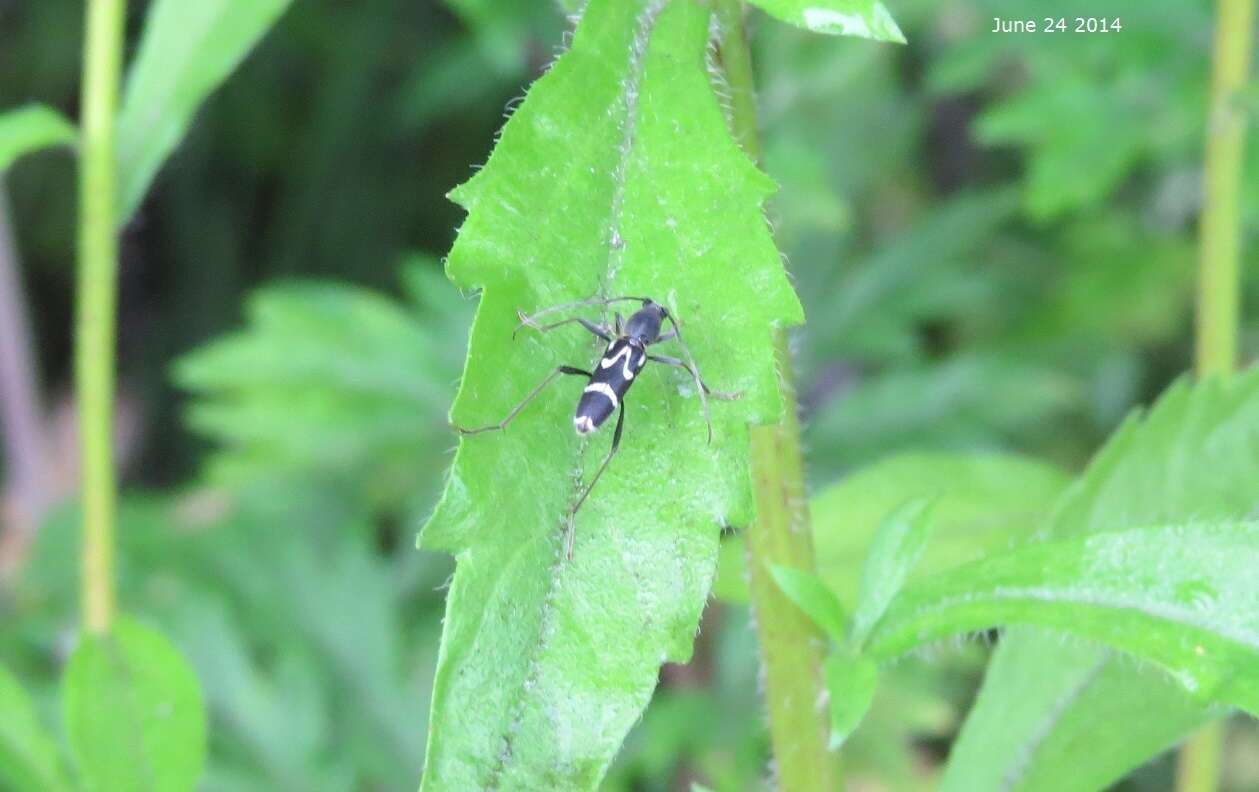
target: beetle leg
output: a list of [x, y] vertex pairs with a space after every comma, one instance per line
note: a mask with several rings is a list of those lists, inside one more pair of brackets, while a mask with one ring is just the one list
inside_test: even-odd
[[591, 372], [570, 366], [559, 366], [554, 370], [500, 421], [496, 424], [468, 429], [454, 424], [454, 428], [462, 434], [471, 435], [489, 431], [504, 430], [517, 415], [553, 381], [560, 375], [580, 375], [589, 379], [593, 376]]
[[614, 432], [610, 449], [590, 483], [585, 487], [568, 514], [566, 523], [567, 527], [565, 539], [565, 554], [568, 559], [572, 559], [575, 528], [575, 515], [587, 498], [619, 448], [624, 422], [624, 399], [622, 398], [619, 404], [617, 421]]

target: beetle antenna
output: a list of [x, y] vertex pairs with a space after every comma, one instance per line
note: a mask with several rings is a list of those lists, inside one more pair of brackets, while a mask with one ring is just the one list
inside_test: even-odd
[[521, 327], [530, 326], [540, 317], [559, 312], [583, 307], [596, 306], [604, 306], [620, 302], [633, 301], [643, 303], [650, 302], [649, 298], [633, 296], [623, 296], [610, 298], [593, 297], [583, 300], [547, 307], [529, 315], [518, 312], [521, 322], [516, 328], [517, 332]]
[[665, 316], [673, 327], [674, 336], [682, 350], [690, 367], [690, 371], [695, 381], [707, 427], [707, 442], [711, 444], [713, 434], [711, 420], [711, 415], [706, 393], [707, 389], [701, 379], [695, 360], [682, 336], [679, 324], [672, 312], [665, 308]]

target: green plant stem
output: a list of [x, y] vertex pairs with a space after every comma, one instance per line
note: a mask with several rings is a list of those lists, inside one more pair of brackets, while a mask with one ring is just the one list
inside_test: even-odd
[[[1200, 229], [1199, 287], [1196, 320], [1195, 370], [1200, 377], [1231, 372], [1236, 368], [1240, 301], [1239, 247], [1239, 199], [1247, 121], [1247, 114], [1241, 100], [1249, 69], [1253, 12], [1253, 0], [1219, 0], [1213, 50], [1212, 83], [1206, 126], [1204, 200]], [[1207, 725], [1187, 741], [1180, 751], [1176, 781], [1177, 792], [1212, 792], [1218, 788], [1221, 750], [1224, 742], [1225, 720]]]
[[1252, 0], [1219, 0], [1214, 48], [1212, 85], [1206, 126], [1204, 202], [1200, 228], [1200, 275], [1197, 312], [1196, 369], [1201, 376], [1231, 371], [1236, 367], [1239, 305], [1239, 197], [1247, 119], [1242, 97], [1249, 67], [1253, 10]]
[[1223, 745], [1224, 721], [1216, 721], [1202, 728], [1183, 745], [1179, 753], [1176, 776], [1176, 792], [1215, 792], [1218, 788], [1221, 752]]
[[113, 572], [115, 493], [112, 446], [112, 430], [117, 263], [116, 211], [116, 163], [114, 149], [114, 129], [121, 67], [125, 0], [88, 0], [82, 88], [82, 130], [79, 192], [77, 302], [75, 366], [79, 416], [83, 490], [82, 603], [84, 627], [93, 634], [109, 630], [115, 607]]
[[[812, 535], [804, 483], [796, 396], [786, 331], [776, 330], [775, 346], [784, 410], [780, 425], [750, 428], [750, 453], [757, 517], [746, 533], [750, 592], [764, 667], [765, 692], [778, 789], [827, 792], [841, 788], [838, 754], [828, 750], [829, 723], [823, 666], [826, 643], [821, 631], [778, 589], [768, 569], [772, 563], [814, 571]], [[751, 60], [743, 22], [744, 7], [740, 0], [720, 0], [715, 7], [721, 29], [720, 54], [730, 94], [731, 125], [734, 137], [755, 161], [760, 155]]]

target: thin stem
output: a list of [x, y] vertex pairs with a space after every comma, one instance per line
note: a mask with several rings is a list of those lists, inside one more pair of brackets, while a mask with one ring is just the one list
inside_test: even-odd
[[75, 367], [81, 443], [83, 487], [82, 603], [84, 627], [92, 633], [108, 631], [115, 607], [113, 564], [116, 487], [112, 455], [112, 428], [117, 275], [115, 121], [123, 44], [124, 0], [88, 0], [82, 95], [82, 127], [78, 238], [79, 248]]
[[[827, 695], [823, 672], [825, 640], [819, 629], [781, 593], [768, 571], [771, 563], [809, 571], [814, 569], [812, 534], [804, 483], [796, 395], [786, 332], [779, 329], [774, 337], [784, 411], [780, 425], [750, 428], [750, 453], [757, 517], [746, 533], [751, 598], [765, 672], [765, 694], [779, 789], [807, 792], [830, 792], [841, 787], [838, 754], [828, 750], [829, 722], [826, 706]], [[732, 134], [752, 159], [759, 159], [760, 153], [751, 58], [743, 22], [744, 9], [741, 0], [720, 0], [715, 7], [721, 30], [720, 55], [730, 94]]]
[[1249, 68], [1253, 7], [1252, 0], [1220, 0], [1214, 46], [1212, 87], [1207, 119], [1205, 155], [1204, 202], [1200, 228], [1200, 278], [1198, 295], [1196, 369], [1202, 375], [1232, 371], [1236, 367], [1239, 305], [1239, 198], [1247, 118], [1242, 96]]
[[[1237, 364], [1240, 293], [1239, 251], [1239, 199], [1247, 121], [1247, 113], [1241, 101], [1249, 70], [1253, 15], [1253, 0], [1219, 0], [1213, 53], [1212, 82], [1205, 143], [1204, 201], [1200, 229], [1199, 285], [1196, 324], [1196, 372], [1201, 377], [1232, 372]], [[1219, 786], [1220, 757], [1224, 740], [1225, 720], [1207, 725], [1185, 743], [1180, 753], [1175, 786], [1178, 792], [1211, 792]]]
[[1224, 721], [1220, 720], [1204, 726], [1183, 745], [1179, 754], [1176, 775], [1176, 792], [1215, 792], [1219, 786], [1220, 763], [1224, 732]]

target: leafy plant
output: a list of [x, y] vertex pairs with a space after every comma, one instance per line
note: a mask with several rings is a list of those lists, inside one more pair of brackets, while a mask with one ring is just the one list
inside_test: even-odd
[[[922, 579], [896, 593], [917, 556], [925, 527], [897, 515], [922, 506], [906, 506], [885, 520], [866, 559], [856, 615], [839, 626], [840, 605], [821, 607], [833, 595], [806, 576], [778, 577], [784, 591], [840, 644], [829, 663], [845, 671], [829, 677], [836, 732], [841, 739], [869, 704], [872, 681], [859, 662], [885, 661], [943, 637], [1004, 625], [1036, 625], [1054, 629], [1053, 636], [1012, 630], [1001, 642], [971, 725], [964, 731], [944, 779], [945, 789], [984, 788], [1010, 782], [1021, 788], [1094, 788], [1118, 777], [1227, 705], [1256, 712], [1248, 620], [1252, 618], [1249, 561], [1256, 539], [1248, 515], [1259, 375], [1253, 371], [1236, 378], [1174, 387], [1143, 420], [1132, 418], [1057, 503], [1039, 538]], [[1143, 705], [1161, 711], [1156, 721], [1112, 737], [1095, 733], [1106, 708], [1137, 699], [1123, 689], [1139, 690]], [[1061, 631], [1104, 643], [1160, 666], [1162, 670], [1135, 668], [1103, 649], [1084, 643], [1062, 644]], [[1107, 744], [1084, 762], [1069, 748], [1087, 732], [1094, 745]], [[1039, 694], [1022, 698], [1016, 717], [1004, 702], [1030, 684]], [[1068, 683], [1073, 686], [1068, 698], [1045, 695]]]
[[219, 443], [208, 470], [209, 480], [232, 488], [255, 487], [266, 480], [324, 480], [379, 509], [429, 509], [434, 497], [432, 483], [444, 461], [441, 451], [449, 430], [441, 415], [447, 410], [469, 314], [455, 292], [433, 270], [429, 258], [420, 256], [409, 261], [402, 276], [412, 303], [404, 306], [370, 291], [325, 283], [290, 283], [258, 291], [248, 307], [251, 326], [185, 357], [179, 363], [174, 376], [181, 385], [199, 396], [188, 417], [191, 426]]
[[[201, 100], [225, 77], [285, 4], [273, 4], [274, 13], [242, 18], [240, 11], [259, 11], [259, 4], [226, 1], [201, 8], [211, 14], [188, 26], [180, 3], [159, 0], [150, 11], [147, 37], [129, 79], [131, 88], [121, 113], [116, 109], [126, 4], [121, 0], [93, 0], [88, 6], [83, 61], [83, 113], [81, 133], [47, 107], [33, 106], [0, 116], [0, 172], [25, 152], [78, 139], [80, 156], [78, 302], [76, 360], [83, 476], [82, 615], [84, 632], [66, 667], [63, 692], [67, 736], [81, 788], [120, 790], [192, 789], [201, 775], [205, 749], [205, 717], [197, 679], [179, 651], [160, 633], [115, 614], [114, 561], [116, 485], [112, 441], [118, 226], [130, 216], [158, 167], [174, 148]], [[16, 729], [6, 740], [6, 749], [21, 751], [24, 765], [7, 779], [19, 789], [62, 784], [54, 759], [50, 758], [19, 690], [7, 690], [6, 704], [14, 710]], [[216, 12], [232, 23], [218, 28], [205, 25]], [[171, 53], [178, 53], [184, 61], [172, 71]], [[120, 169], [115, 141], [122, 153]]]
[[[1237, 334], [1236, 240], [1255, 229], [1254, 179], [1242, 179], [1246, 47], [1211, 43], [1207, 7], [1119, 2], [1122, 35], [985, 35], [990, 16], [1037, 16], [1036, 3], [963, 0], [943, 6], [841, 0], [748, 2], [717, 0], [413, 4], [392, 0], [285, 12], [288, 2], [151, 2], [133, 45], [124, 45], [120, 1], [93, 0], [86, 94], [73, 101], [79, 29], [61, 3], [21, 6], [0, 66], [0, 151], [52, 404], [61, 400], [73, 218], [83, 219], [81, 394], [89, 458], [86, 508], [58, 508], [0, 601], [0, 787], [288, 790], [414, 789], [427, 739], [426, 789], [492, 786], [811, 790], [848, 785], [905, 789], [1093, 789], [1119, 780], [1200, 725], [1255, 706], [1252, 588], [1255, 373], [1179, 384], [1112, 435], [1113, 426], [1187, 367], [1193, 235], [1204, 227], [1198, 372], [1223, 374], [1253, 341], [1253, 321]], [[466, 363], [454, 423], [496, 423], [558, 364], [588, 365], [602, 349], [576, 326], [513, 335], [516, 311], [622, 292], [650, 294], [670, 307], [708, 383], [743, 399], [714, 403], [711, 446], [692, 379], [653, 365], [630, 394], [621, 452], [576, 518], [574, 560], [561, 552], [571, 500], [605, 458], [608, 431], [580, 441], [565, 428], [578, 386], [559, 379], [502, 432], [463, 439], [448, 479], [448, 399]], [[448, 264], [450, 278], [483, 301], [464, 360], [470, 305], [441, 280], [434, 256], [410, 257], [395, 301], [390, 263], [407, 250], [447, 250], [460, 209], [441, 198], [489, 148], [502, 106], [537, 74], [484, 170], [452, 195], [469, 213]], [[1253, 721], [1233, 718], [1226, 754], [1206, 736], [1185, 750], [1177, 792], [1216, 788], [1211, 756], [1231, 756], [1223, 789], [1249, 789], [1243, 757], [1256, 750]], [[133, 490], [111, 515], [113, 348], [122, 350], [122, 419], [139, 403], [143, 442]], [[788, 341], [782, 327], [801, 318], [761, 213], [790, 265], [809, 323]], [[1166, 761], [1130, 773], [1124, 789], [1166, 788]], [[544, 66], [566, 13], [577, 39], [548, 72]], [[113, 306], [118, 229], [134, 274]], [[66, 171], [81, 164], [83, 212], [69, 212]], [[430, 510], [446, 489], [417, 554], [405, 538]], [[1212, 118], [1206, 191], [1197, 189], [1201, 138]], [[906, 48], [814, 37], [817, 31], [912, 43]], [[1207, 55], [1234, 65], [1208, 92]], [[262, 57], [245, 57], [282, 16], [286, 21]], [[1224, 2], [1219, 31], [1251, 28]], [[73, 151], [12, 166], [27, 153], [55, 145]], [[606, 321], [621, 304], [562, 313]], [[155, 201], [145, 195], [186, 135]], [[200, 109], [246, 59], [248, 75]], [[6, 265], [6, 208], [0, 196], [0, 271]], [[203, 347], [235, 319], [246, 292], [243, 327]], [[50, 108], [84, 108], [82, 131]], [[210, 451], [174, 428], [180, 412]], [[121, 95], [116, 78], [130, 50], [137, 52]], [[191, 402], [170, 399], [169, 371]]]

